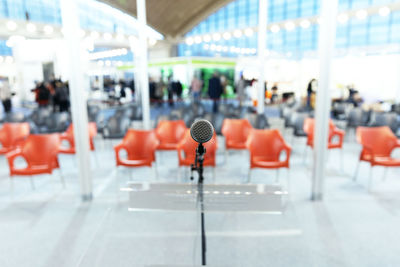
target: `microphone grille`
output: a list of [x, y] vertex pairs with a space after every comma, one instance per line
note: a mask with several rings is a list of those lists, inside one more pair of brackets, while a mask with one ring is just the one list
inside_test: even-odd
[[209, 121], [202, 119], [198, 120], [196, 120], [192, 125], [190, 129], [190, 132], [192, 137], [196, 142], [201, 143], [205, 143], [209, 141], [212, 137], [214, 133], [214, 129], [212, 125]]

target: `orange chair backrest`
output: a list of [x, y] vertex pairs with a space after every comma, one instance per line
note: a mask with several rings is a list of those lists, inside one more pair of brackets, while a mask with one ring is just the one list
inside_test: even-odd
[[[305, 133], [307, 133], [308, 140], [313, 140], [314, 136], [315, 123], [315, 119], [313, 118], [306, 118], [304, 122], [304, 124], [303, 129]], [[332, 120], [329, 120], [329, 139], [330, 141], [332, 137], [336, 128], [336, 127]]]
[[32, 135], [28, 136], [21, 149], [23, 154], [27, 161], [28, 165], [46, 165], [50, 164], [54, 162], [54, 158], [57, 157], [60, 141], [59, 134], [46, 134], [42, 135]]
[[372, 150], [375, 156], [384, 156], [388, 157], [396, 146], [397, 142], [397, 138], [388, 126], [384, 126], [380, 127], [358, 127], [356, 132], [357, 140], [363, 147], [367, 147]]
[[[94, 143], [93, 139], [97, 134], [97, 126], [95, 122], [89, 122], [88, 127], [89, 131], [90, 147], [91, 150], [94, 150]], [[65, 132], [70, 142], [71, 147], [75, 147], [74, 138], [73, 128], [73, 124], [71, 123]]]
[[279, 131], [280, 130], [274, 129], [269, 129], [265, 130], [253, 129], [250, 133], [248, 139], [246, 143], [248, 149], [249, 149], [251, 157], [262, 157], [266, 160], [271, 161], [279, 161], [280, 154], [282, 150], [285, 146], [285, 142], [282, 136]]
[[[194, 161], [196, 153], [196, 150], [198, 146], [198, 144], [191, 136], [189, 128], [185, 133], [183, 138], [179, 144], [178, 149], [183, 150], [186, 159], [189, 159]], [[203, 144], [206, 149], [206, 154], [205, 152], [204, 158], [205, 160], [212, 157], [215, 157], [215, 153], [217, 149], [217, 137], [215, 132], [214, 130], [214, 134], [210, 141], [207, 142]]]
[[16, 142], [22, 141], [29, 136], [30, 132], [30, 128], [29, 123], [4, 123], [2, 128], [0, 130], [0, 142], [3, 146], [4, 147], [13, 147], [18, 143]]
[[160, 121], [155, 130], [156, 135], [159, 140], [163, 143], [170, 143], [174, 144], [179, 143], [186, 130], [187, 129], [184, 121], [182, 120], [177, 120], [171, 121], [163, 120], [165, 121]]
[[129, 129], [124, 137], [122, 142], [125, 146], [127, 151], [127, 158], [130, 160], [135, 160], [147, 158], [152, 158], [150, 159], [155, 160], [155, 151], [159, 143], [154, 131], [149, 131]]
[[223, 124], [221, 131], [222, 133], [229, 141], [237, 143], [245, 143], [247, 139], [249, 134], [253, 127], [247, 119], [224, 119]]

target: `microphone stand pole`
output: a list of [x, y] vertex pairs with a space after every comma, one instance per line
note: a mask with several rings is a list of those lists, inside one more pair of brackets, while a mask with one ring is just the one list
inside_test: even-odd
[[[203, 143], [199, 143], [199, 145], [197, 149], [196, 148], [196, 153], [195, 164], [191, 166], [191, 170], [193, 171], [194, 170], [198, 172], [198, 191], [200, 204], [201, 214], [201, 241], [202, 261], [202, 265], [205, 266], [206, 264], [206, 243], [205, 224], [204, 215], [203, 182], [204, 182], [203, 169], [204, 153], [205, 155], [206, 150], [202, 144]], [[193, 181], [193, 176], [191, 178]]]

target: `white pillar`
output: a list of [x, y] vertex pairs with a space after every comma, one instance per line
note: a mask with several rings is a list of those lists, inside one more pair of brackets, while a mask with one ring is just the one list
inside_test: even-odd
[[258, 39], [258, 53], [259, 69], [258, 88], [258, 92], [257, 96], [258, 101], [257, 108], [257, 114], [264, 114], [265, 92], [264, 88], [265, 84], [265, 55], [266, 45], [267, 23], [267, 0], [259, 0], [259, 16]]
[[334, 50], [336, 29], [337, 4], [337, 0], [322, 0], [321, 22], [319, 32], [319, 77], [316, 100], [315, 120], [314, 161], [312, 183], [312, 200], [322, 200], [324, 188], [325, 169], [327, 154], [327, 147], [329, 126], [330, 110], [330, 93], [331, 71], [331, 63]]
[[150, 123], [150, 111], [149, 88], [148, 65], [147, 33], [146, 24], [146, 4], [145, 0], [137, 0], [137, 9], [138, 19], [139, 31], [138, 53], [134, 56], [139, 56], [138, 60], [139, 62], [138, 67], [141, 96], [142, 101], [143, 125], [144, 129], [148, 130], [151, 128]]
[[92, 181], [90, 163], [89, 136], [88, 125], [88, 118], [87, 113], [85, 91], [87, 85], [84, 80], [84, 74], [82, 68], [81, 56], [82, 58], [81, 44], [79, 34], [80, 29], [78, 7], [78, 0], [61, 0], [61, 9], [62, 21], [67, 48], [69, 75], [69, 83], [71, 106], [72, 116], [74, 127], [74, 135], [80, 182], [81, 182], [81, 189], [82, 199], [89, 202], [92, 198]]

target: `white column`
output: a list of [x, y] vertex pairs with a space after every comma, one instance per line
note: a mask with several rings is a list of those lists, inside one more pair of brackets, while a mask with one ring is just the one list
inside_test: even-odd
[[322, 10], [320, 15], [321, 21], [319, 32], [319, 78], [316, 99], [315, 122], [314, 159], [312, 182], [312, 200], [322, 200], [324, 189], [325, 169], [327, 154], [327, 148], [330, 112], [330, 94], [331, 72], [331, 63], [334, 50], [336, 29], [337, 5], [337, 0], [322, 0]]
[[265, 84], [265, 56], [266, 44], [267, 22], [267, 0], [259, 0], [259, 16], [258, 39], [258, 55], [259, 67], [258, 90], [258, 97], [257, 114], [264, 114], [265, 92], [264, 88]]
[[83, 53], [79, 36], [80, 27], [79, 23], [78, 6], [78, 0], [61, 0], [61, 9], [62, 21], [67, 48], [68, 60], [70, 97], [71, 103], [72, 116], [74, 127], [74, 135], [80, 182], [81, 182], [81, 189], [82, 199], [89, 202], [92, 198], [92, 181], [90, 163], [89, 136], [88, 127], [88, 121], [85, 92], [87, 85], [84, 80], [84, 74], [82, 69], [81, 58]]
[[148, 130], [151, 128], [150, 123], [150, 111], [149, 88], [148, 65], [147, 33], [146, 24], [146, 4], [145, 0], [137, 0], [137, 11], [138, 17], [139, 33], [138, 52], [135, 56], [139, 56], [138, 60], [139, 62], [138, 67], [141, 96], [142, 101], [143, 123], [143, 127]]

